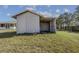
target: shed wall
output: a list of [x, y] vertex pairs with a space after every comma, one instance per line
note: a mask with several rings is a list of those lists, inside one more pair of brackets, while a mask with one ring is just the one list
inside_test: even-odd
[[36, 33], [40, 32], [40, 27], [39, 20], [39, 16], [33, 14], [29, 12], [25, 13], [21, 15], [17, 16], [17, 18], [16, 31], [18, 33]]

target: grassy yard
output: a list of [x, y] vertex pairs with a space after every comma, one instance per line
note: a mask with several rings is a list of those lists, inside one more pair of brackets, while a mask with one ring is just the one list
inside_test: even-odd
[[73, 33], [69, 32], [59, 31], [55, 34], [56, 33], [52, 33], [38, 34], [30, 34], [18, 35], [14, 32], [16, 31], [10, 30], [0, 30], [0, 52], [52, 52], [50, 53], [54, 52], [58, 52], [56, 53], [60, 52], [61, 53], [66, 52], [70, 53], [68, 52], [79, 52], [79, 33]]

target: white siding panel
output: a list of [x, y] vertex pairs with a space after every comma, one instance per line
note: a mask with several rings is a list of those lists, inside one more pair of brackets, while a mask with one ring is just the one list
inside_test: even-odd
[[33, 14], [29, 12], [25, 13], [21, 15], [17, 16], [17, 18], [16, 31], [18, 33], [35, 33], [40, 32], [40, 27], [39, 20], [39, 16]]

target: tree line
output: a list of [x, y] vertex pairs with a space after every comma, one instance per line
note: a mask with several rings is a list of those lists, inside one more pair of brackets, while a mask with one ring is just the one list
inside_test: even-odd
[[75, 10], [76, 11], [72, 13], [66, 12], [64, 13], [59, 15], [56, 19], [57, 29], [60, 30], [75, 31], [79, 31], [79, 6], [77, 6]]

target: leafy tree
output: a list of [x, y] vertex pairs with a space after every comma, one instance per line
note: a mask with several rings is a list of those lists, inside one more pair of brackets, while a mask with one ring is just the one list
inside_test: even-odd
[[62, 14], [58, 17], [57, 17], [56, 21], [57, 27], [60, 31], [62, 26], [63, 20], [63, 15]]
[[77, 21], [79, 21], [79, 5], [78, 7], [77, 5], [76, 10], [74, 13]]
[[68, 12], [62, 14], [58, 17], [57, 22], [57, 24], [60, 29], [61, 29], [61, 28], [65, 30], [67, 28], [68, 31], [70, 28], [70, 23], [72, 19], [72, 14], [70, 13], [66, 13]]
[[[72, 25], [73, 26], [77, 26], [76, 23], [79, 22], [79, 6], [77, 6], [76, 11], [74, 13], [70, 13], [66, 12], [62, 14], [60, 14], [60, 15], [57, 19], [57, 25], [58, 29], [60, 29], [61, 30], [63, 26], [63, 29], [67, 30], [65, 29], [69, 30], [71, 30]], [[65, 27], [66, 27], [67, 28], [65, 28]]]

